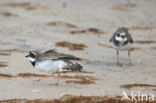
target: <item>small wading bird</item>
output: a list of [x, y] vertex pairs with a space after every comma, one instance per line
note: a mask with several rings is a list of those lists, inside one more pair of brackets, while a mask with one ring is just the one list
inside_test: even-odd
[[133, 42], [133, 40], [131, 36], [128, 31], [128, 28], [122, 27], [120, 28], [115, 32], [110, 40], [112, 47], [116, 49], [117, 50], [116, 54], [117, 52], [117, 64], [120, 64], [119, 59], [119, 51], [122, 50], [128, 50], [129, 61], [129, 65], [131, 65], [130, 56], [130, 50], [132, 46]]
[[[28, 58], [31, 63], [36, 69], [41, 71], [50, 72], [57, 71], [58, 76], [57, 79], [56, 85], [58, 85], [60, 77], [60, 72], [63, 71], [81, 71], [83, 68], [80, 64], [76, 63], [73, 62], [76, 60], [82, 60], [79, 58], [68, 54], [60, 53], [59, 53], [54, 50], [49, 50], [43, 53], [41, 53], [34, 51], [30, 51], [28, 55], [24, 56]], [[46, 77], [47, 79], [49, 78], [47, 77]], [[38, 79], [41, 80], [43, 79]]]

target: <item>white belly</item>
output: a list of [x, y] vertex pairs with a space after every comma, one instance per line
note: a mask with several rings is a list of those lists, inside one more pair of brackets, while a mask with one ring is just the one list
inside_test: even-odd
[[128, 43], [127, 45], [117, 46], [112, 42], [111, 43], [112, 47], [118, 50], [127, 50], [131, 49], [132, 45], [132, 43]]
[[47, 60], [45, 61], [41, 61], [36, 63], [35, 66], [36, 69], [42, 71], [48, 72], [52, 72], [58, 70], [60, 70], [61, 71], [63, 67], [67, 65], [64, 61], [55, 61], [57, 60], [53, 61], [51, 60]]

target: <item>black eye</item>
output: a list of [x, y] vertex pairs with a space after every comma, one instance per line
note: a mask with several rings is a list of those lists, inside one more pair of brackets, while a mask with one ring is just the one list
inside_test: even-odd
[[124, 36], [120, 36], [124, 39], [126, 37]]
[[117, 34], [117, 37], [120, 37], [120, 34]]
[[34, 54], [30, 54], [30, 57], [35, 58], [35, 55]]

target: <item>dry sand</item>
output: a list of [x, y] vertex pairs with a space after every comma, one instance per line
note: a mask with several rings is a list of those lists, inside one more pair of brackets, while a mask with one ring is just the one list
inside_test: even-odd
[[[148, 86], [135, 87], [130, 90], [122, 88], [120, 88], [120, 85], [129, 84], [145, 84], [156, 85], [156, 23], [155, 25], [156, 18], [156, 0], [132, 0], [132, 4], [127, 5], [127, 0], [54, 0], [0, 0], [0, 72], [0, 100], [17, 98], [36, 99], [40, 98], [45, 99], [51, 99], [58, 98], [66, 94], [80, 96], [78, 95], [91, 96], [122, 96], [122, 92], [123, 90], [129, 94], [132, 91], [150, 94], [151, 93], [156, 96], [156, 87]], [[25, 59], [25, 55], [31, 50], [38, 50], [43, 51], [54, 48], [58, 51], [74, 55], [76, 56], [86, 58], [82, 63], [86, 71], [95, 72], [93, 73], [67, 73], [62, 75], [75, 76], [73, 75], [91, 76], [96, 79], [90, 84], [76, 84], [72, 82], [66, 83], [70, 78], [61, 79], [59, 86], [53, 85], [57, 78], [51, 78], [37, 82], [38, 77], [27, 77], [27, 78], [16, 76], [20, 73], [29, 73], [42, 74], [46, 75], [46, 73], [35, 70], [27, 59]], [[127, 65], [128, 63], [128, 57], [127, 52], [120, 52], [120, 59], [123, 64], [122, 66], [116, 65], [116, 51], [110, 47], [109, 39], [117, 28], [122, 27], [123, 26], [128, 27], [135, 41], [134, 46], [136, 48], [131, 54], [132, 66]], [[63, 43], [67, 43], [64, 45], [56, 45], [56, 43]], [[4, 74], [9, 74], [14, 77], [9, 77]], [[77, 46], [75, 51], [75, 45]], [[77, 79], [75, 78], [71, 80]]]

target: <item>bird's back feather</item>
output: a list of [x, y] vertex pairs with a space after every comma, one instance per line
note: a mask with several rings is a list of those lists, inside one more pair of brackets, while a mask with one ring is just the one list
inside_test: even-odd
[[47, 60], [49, 59], [54, 60], [80, 60], [80, 58], [67, 54], [57, 52], [54, 50], [49, 50], [39, 55], [37, 58], [38, 61]]

